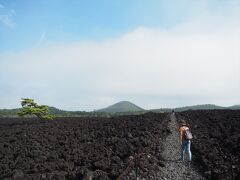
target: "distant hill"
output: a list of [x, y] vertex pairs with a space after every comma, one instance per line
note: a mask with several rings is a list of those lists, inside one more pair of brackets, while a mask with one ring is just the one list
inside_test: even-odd
[[173, 110], [178, 111], [193, 110], [204, 110], [219, 109], [229, 109], [226, 107], [219, 106], [212, 104], [202, 104], [204, 105], [199, 105], [189, 106], [176, 108]]
[[21, 109], [20, 108], [16, 108], [14, 109], [0, 109], [0, 117], [13, 117], [17, 116], [17, 113], [20, 112]]
[[151, 109], [146, 111], [148, 112], [161, 113], [167, 112], [171, 112], [173, 110], [169, 108], [161, 108], [159, 109]]
[[109, 107], [98, 110], [97, 112], [115, 113], [124, 112], [136, 112], [145, 111], [144, 109], [128, 101], [121, 101], [117, 103], [110, 106]]
[[66, 112], [68, 111], [61, 110], [54, 107], [50, 107], [49, 105], [48, 109], [49, 107], [49, 113], [51, 114], [60, 115], [68, 113]]
[[[49, 113], [52, 114], [56, 115], [58, 117], [109, 117], [110, 115], [110, 114], [102, 112], [97, 112], [91, 111], [93, 112], [79, 111], [67, 111], [58, 109], [54, 107], [48, 107], [49, 109]], [[18, 108], [16, 109], [0, 109], [0, 118], [7, 117], [19, 117], [18, 114], [18, 112], [20, 112], [22, 108]]]
[[165, 108], [155, 109], [149, 110], [147, 111], [156, 112], [169, 112], [173, 110], [177, 112], [189, 110], [206, 110], [221, 109], [225, 109], [240, 110], [240, 105], [236, 105], [227, 107], [218, 106], [213, 104], [202, 104], [204, 105], [200, 105], [188, 106], [175, 108], [171, 109], [169, 108]]
[[230, 106], [229, 109], [231, 109], [235, 110], [240, 109], [240, 105], [232, 105], [234, 106]]
[[[122, 115], [136, 115], [148, 112], [162, 113], [163, 112], [170, 112], [173, 110], [177, 112], [189, 110], [202, 110], [221, 109], [225, 109], [240, 110], [240, 105], [235, 105], [227, 107], [218, 106], [213, 104], [209, 104], [190, 106], [175, 108], [174, 109], [168, 108], [164, 108], [145, 110], [142, 108], [128, 101], [122, 101], [105, 108], [95, 111], [88, 112], [84, 111], [67, 111], [58, 109], [54, 107], [49, 107], [49, 112], [57, 116], [64, 117], [106, 117]], [[15, 109], [0, 109], [0, 117], [18, 117], [17, 113], [21, 110], [21, 108], [17, 108]]]

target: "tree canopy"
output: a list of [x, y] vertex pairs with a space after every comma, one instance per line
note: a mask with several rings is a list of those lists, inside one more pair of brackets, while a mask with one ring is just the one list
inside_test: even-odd
[[48, 106], [44, 105], [39, 105], [36, 103], [35, 103], [33, 99], [26, 98], [22, 98], [22, 99], [21, 103], [22, 107], [21, 111], [17, 114], [22, 117], [22, 116], [29, 115], [34, 115], [38, 117], [38, 118], [42, 120], [46, 119], [48, 120], [52, 120], [55, 116], [50, 114], [49, 111]]

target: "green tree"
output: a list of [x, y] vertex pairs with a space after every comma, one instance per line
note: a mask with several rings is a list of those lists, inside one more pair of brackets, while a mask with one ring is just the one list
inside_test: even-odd
[[35, 103], [33, 99], [26, 98], [22, 98], [22, 99], [21, 103], [22, 107], [21, 111], [17, 114], [22, 117], [22, 116], [29, 115], [34, 115], [38, 117], [39, 119], [43, 120], [48, 119], [46, 120], [51, 120], [56, 116], [49, 114], [49, 111], [48, 106], [44, 105], [39, 105], [36, 103]]

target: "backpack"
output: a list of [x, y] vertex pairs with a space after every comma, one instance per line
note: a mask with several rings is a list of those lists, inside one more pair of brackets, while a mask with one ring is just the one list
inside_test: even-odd
[[192, 134], [189, 129], [186, 129], [184, 133], [184, 139], [189, 140], [191, 140], [193, 138]]

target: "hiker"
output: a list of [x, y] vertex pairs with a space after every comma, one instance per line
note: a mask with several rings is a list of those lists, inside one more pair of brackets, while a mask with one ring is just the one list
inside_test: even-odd
[[192, 159], [192, 155], [190, 147], [191, 143], [192, 135], [189, 129], [189, 125], [187, 124], [185, 120], [181, 120], [180, 122], [180, 126], [179, 130], [180, 134], [181, 152], [181, 160], [184, 161], [184, 153], [186, 149], [188, 156], [188, 162], [190, 163]]

